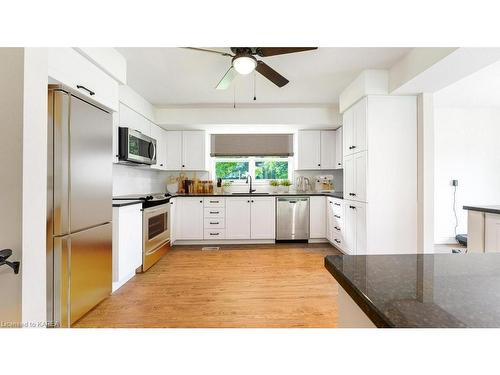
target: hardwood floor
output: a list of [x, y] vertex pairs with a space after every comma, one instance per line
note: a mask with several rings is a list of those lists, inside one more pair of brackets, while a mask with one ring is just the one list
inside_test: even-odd
[[323, 266], [324, 255], [340, 253], [328, 244], [285, 244], [272, 245], [223, 246], [219, 251], [202, 251], [200, 246], [176, 246], [145, 274], [139, 274], [76, 323], [75, 327], [218, 327], [335, 327], [337, 322], [337, 283]]

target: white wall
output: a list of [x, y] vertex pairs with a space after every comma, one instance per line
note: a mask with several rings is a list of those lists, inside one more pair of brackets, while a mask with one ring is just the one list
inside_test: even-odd
[[149, 167], [130, 166], [118, 164], [113, 164], [113, 196], [117, 196], [133, 194], [157, 193], [166, 191], [167, 172], [147, 168]]
[[455, 221], [453, 211], [453, 188], [451, 184], [451, 179], [458, 179], [459, 183], [457, 193], [458, 233], [467, 233], [467, 212], [462, 209], [462, 205], [483, 205], [500, 204], [500, 155], [498, 143], [500, 139], [500, 108], [435, 108], [435, 243], [453, 242]]

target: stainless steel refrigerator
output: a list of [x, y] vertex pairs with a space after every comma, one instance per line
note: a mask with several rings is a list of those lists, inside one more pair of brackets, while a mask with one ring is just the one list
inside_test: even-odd
[[49, 85], [48, 94], [48, 180], [47, 221], [47, 299], [48, 321], [56, 326], [69, 327], [111, 293], [112, 279], [112, 116], [106, 109], [63, 86]]

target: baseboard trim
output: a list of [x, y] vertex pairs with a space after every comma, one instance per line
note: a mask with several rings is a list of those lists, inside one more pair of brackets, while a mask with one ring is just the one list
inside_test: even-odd
[[274, 244], [276, 240], [271, 240], [178, 240], [173, 243], [174, 246], [191, 245], [222, 245], [226, 244], [230, 245], [237, 244]]
[[112, 282], [112, 294], [124, 285], [137, 274], [134, 272], [129, 274], [120, 280], [115, 282]]
[[310, 239], [309, 238], [308, 243], [329, 243], [329, 241], [325, 238], [318, 239], [316, 238], [312, 238], [314, 239]]

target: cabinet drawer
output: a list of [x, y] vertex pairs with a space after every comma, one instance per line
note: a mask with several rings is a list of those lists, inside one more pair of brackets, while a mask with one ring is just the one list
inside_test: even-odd
[[225, 198], [215, 197], [213, 198], [204, 198], [204, 207], [208, 207], [210, 208], [217, 207], [221, 207], [221, 208], [225, 207]]
[[225, 239], [225, 233], [224, 229], [205, 229], [204, 234], [204, 238], [205, 240], [212, 239]]
[[207, 229], [218, 229], [225, 228], [225, 225], [224, 218], [205, 218], [204, 221], [204, 228]]
[[342, 201], [337, 199], [333, 199], [331, 205], [332, 203], [332, 209], [334, 213], [338, 215], [343, 216], [343, 203]]
[[342, 236], [338, 236], [334, 233], [333, 241], [333, 245], [341, 249], [343, 249], [344, 244]]
[[213, 208], [204, 208], [204, 217], [207, 218], [220, 218], [225, 216], [225, 208], [215, 207]]

